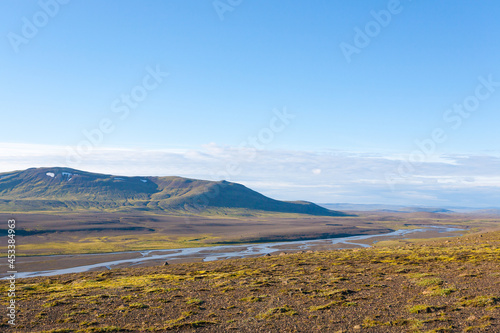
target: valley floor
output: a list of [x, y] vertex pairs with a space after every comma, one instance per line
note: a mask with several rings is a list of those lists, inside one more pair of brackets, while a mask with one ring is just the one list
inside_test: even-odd
[[[491, 231], [486, 233], [386, 247], [279, 255], [256, 258], [197, 263], [176, 264], [167, 266], [133, 268], [46, 277], [17, 280], [17, 304], [19, 308], [16, 328], [10, 327], [5, 316], [0, 328], [4, 332], [193, 332], [465, 332], [500, 332], [500, 231]], [[8, 284], [4, 280], [0, 284], [2, 303], [6, 306]]]

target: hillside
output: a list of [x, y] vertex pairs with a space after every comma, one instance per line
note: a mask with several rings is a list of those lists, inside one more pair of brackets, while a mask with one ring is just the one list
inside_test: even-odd
[[290, 202], [275, 200], [267, 197], [240, 184], [223, 181], [218, 182], [174, 177], [127, 177], [92, 173], [68, 168], [55, 167], [51, 168], [32, 168], [22, 171], [9, 172], [0, 174], [0, 211], [67, 211], [90, 210], [124, 210], [181, 211], [195, 213], [218, 210], [225, 208], [314, 215], [323, 216], [344, 216], [344, 213], [327, 209], [309, 202], [300, 201]]

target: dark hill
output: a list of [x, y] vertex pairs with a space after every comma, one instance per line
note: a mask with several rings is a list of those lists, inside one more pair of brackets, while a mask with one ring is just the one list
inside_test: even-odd
[[223, 181], [217, 182], [176, 177], [127, 177], [92, 173], [68, 168], [52, 167], [54, 168], [33, 168], [22, 171], [9, 172], [0, 174], [0, 211], [57, 211], [91, 209], [107, 210], [112, 209], [134, 209], [158, 211], [177, 211], [200, 212], [230, 208], [288, 213], [295, 213], [326, 216], [341, 216], [346, 214], [324, 208], [309, 202], [292, 202], [280, 201], [269, 198], [240, 184]]

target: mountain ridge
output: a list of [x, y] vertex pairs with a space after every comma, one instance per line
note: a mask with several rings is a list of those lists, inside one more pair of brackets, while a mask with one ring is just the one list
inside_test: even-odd
[[0, 173], [0, 211], [22, 210], [35, 211], [58, 211], [92, 209], [100, 210], [121, 209], [199, 213], [211, 210], [230, 209], [256, 210], [269, 212], [292, 213], [326, 216], [344, 216], [348, 214], [331, 210], [306, 201], [280, 201], [265, 196], [240, 184], [226, 181], [213, 181], [185, 178], [176, 176], [158, 177], [149, 176], [143, 177], [132, 177], [95, 173], [63, 167], [45, 167]]

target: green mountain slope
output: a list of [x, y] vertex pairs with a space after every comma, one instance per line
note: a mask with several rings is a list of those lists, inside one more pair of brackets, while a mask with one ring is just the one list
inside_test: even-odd
[[327, 216], [340, 216], [346, 214], [336, 211], [329, 210], [309, 202], [288, 202], [271, 199], [242, 185], [225, 181], [217, 182], [176, 177], [128, 177], [99, 174], [66, 168], [55, 167], [53, 168], [36, 168], [0, 174], [0, 211], [58, 211], [95, 209], [100, 210], [135, 209], [157, 211], [178, 211], [197, 212], [212, 211], [227, 208], [267, 211], [271, 212], [294, 213]]

